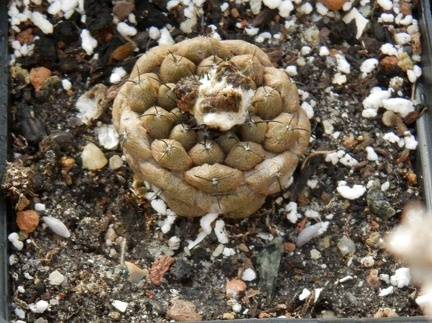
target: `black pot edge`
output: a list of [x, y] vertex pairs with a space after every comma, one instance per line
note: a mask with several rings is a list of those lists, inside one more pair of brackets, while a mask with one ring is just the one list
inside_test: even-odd
[[[0, 7], [0, 182], [3, 177], [6, 167], [6, 163], [8, 155], [8, 127], [9, 73], [8, 35], [8, 18], [7, 7], [2, 0]], [[0, 192], [0, 323], [7, 323], [10, 316], [8, 274], [8, 258], [7, 219], [7, 210], [5, 198]]]
[[421, 34], [422, 50], [422, 83], [419, 84], [416, 90], [416, 100], [423, 104], [429, 109], [421, 118], [417, 120], [417, 139], [419, 143], [418, 156], [419, 155], [417, 168], [419, 169], [420, 178], [420, 182], [423, 188], [423, 198], [428, 210], [432, 211], [432, 110], [432, 48], [432, 14], [430, 1], [426, 0], [421, 0], [421, 14], [419, 24]]
[[[8, 107], [9, 99], [8, 95], [9, 85], [8, 21], [7, 6], [1, 5], [0, 10], [0, 133], [0, 179], [3, 178], [8, 157]], [[421, 13], [419, 23], [422, 36], [422, 60], [423, 82], [417, 87], [416, 98], [419, 102], [423, 102], [431, 109], [430, 102], [432, 102], [432, 92], [424, 89], [432, 89], [432, 13], [429, 0], [421, 0]], [[419, 158], [420, 181], [423, 187], [423, 197], [428, 209], [432, 211], [432, 111], [428, 111], [417, 122], [417, 137], [419, 144], [418, 154]], [[8, 323], [10, 318], [8, 264], [7, 213], [7, 207], [5, 197], [0, 194], [0, 323]], [[304, 323], [323, 323], [335, 321], [342, 323], [373, 323], [392, 322], [396, 323], [409, 322], [430, 322], [426, 317], [399, 317], [393, 318], [335, 319], [284, 319], [286, 318], [227, 320], [223, 322], [230, 323], [281, 323], [291, 321], [300, 321]], [[217, 323], [221, 321], [206, 321], [210, 323]]]

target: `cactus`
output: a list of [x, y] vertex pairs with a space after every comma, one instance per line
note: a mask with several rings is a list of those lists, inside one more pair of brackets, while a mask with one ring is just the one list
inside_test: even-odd
[[274, 67], [265, 53], [256, 46], [240, 40], [219, 41], [211, 38], [197, 37], [174, 45], [160, 46], [153, 48], [138, 60], [129, 78], [119, 91], [113, 106], [113, 122], [118, 132], [124, 135], [123, 150], [130, 166], [137, 177], [160, 189], [162, 196], [172, 211], [181, 216], [201, 216], [210, 212], [222, 214], [227, 217], [240, 218], [249, 216], [261, 207], [267, 195], [277, 193], [286, 187], [298, 163], [299, 157], [305, 153], [310, 137], [310, 124], [305, 112], [299, 105], [297, 89], [285, 72]]

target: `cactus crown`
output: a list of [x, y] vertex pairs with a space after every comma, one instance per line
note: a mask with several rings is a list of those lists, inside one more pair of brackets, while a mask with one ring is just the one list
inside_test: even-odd
[[305, 113], [299, 105], [298, 91], [284, 71], [274, 68], [266, 54], [254, 45], [241, 41], [218, 41], [210, 38], [198, 37], [170, 46], [161, 46], [154, 48], [140, 58], [130, 76], [131, 81], [124, 84], [114, 102], [113, 111], [114, 124], [120, 133], [128, 133], [123, 145], [124, 153], [135, 174], [141, 179], [161, 189], [162, 195], [173, 212], [185, 216], [199, 216], [211, 212], [224, 214], [229, 217], [246, 217], [261, 207], [266, 196], [278, 192], [287, 185], [298, 163], [298, 157], [305, 152], [310, 136], [310, 125]]

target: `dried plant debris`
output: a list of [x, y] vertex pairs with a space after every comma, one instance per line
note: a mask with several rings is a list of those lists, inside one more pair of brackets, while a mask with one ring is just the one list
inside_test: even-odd
[[[13, 321], [152, 322], [187, 319], [204, 320], [287, 317], [316, 318], [392, 316], [418, 316], [429, 303], [427, 286], [420, 291], [414, 283], [416, 267], [392, 257], [384, 248], [385, 235], [398, 225], [406, 202], [421, 196], [416, 156], [417, 145], [415, 119], [424, 117], [425, 107], [411, 98], [422, 73], [418, 2], [390, 0], [351, 1], [260, 0], [102, 1], [8, 1], [11, 86], [11, 159], [1, 184], [14, 209], [8, 219], [10, 302]], [[395, 247], [410, 246], [414, 230], [404, 222]]]

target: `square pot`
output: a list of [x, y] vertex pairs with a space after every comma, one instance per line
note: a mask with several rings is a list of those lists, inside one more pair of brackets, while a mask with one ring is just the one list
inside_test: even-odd
[[[8, 157], [8, 92], [9, 88], [8, 75], [9, 64], [8, 41], [8, 18], [6, 6], [0, 6], [0, 65], [2, 69], [0, 73], [0, 178], [3, 178]], [[419, 143], [417, 172], [420, 176], [423, 189], [423, 196], [428, 209], [432, 211], [432, 111], [428, 110], [417, 122], [417, 134]], [[432, 110], [432, 22], [430, 1], [424, 0], [421, 3], [421, 15], [419, 19], [422, 36], [422, 44], [423, 50], [422, 59], [423, 83], [419, 84], [416, 93], [418, 99]], [[0, 196], [0, 323], [8, 322], [10, 315], [10, 299], [8, 271], [8, 248], [7, 229], [8, 211], [4, 196]], [[408, 319], [400, 316], [399, 318], [376, 319], [338, 319], [334, 321], [341, 322], [427, 322], [425, 317], [412, 317]], [[254, 319], [245, 319], [243, 320], [228, 320], [224, 322], [231, 323], [241, 322], [248, 323], [258, 322], [267, 323], [279, 323], [291, 321], [296, 321], [315, 323], [329, 320], [313, 319], [264, 319], [258, 321]]]

